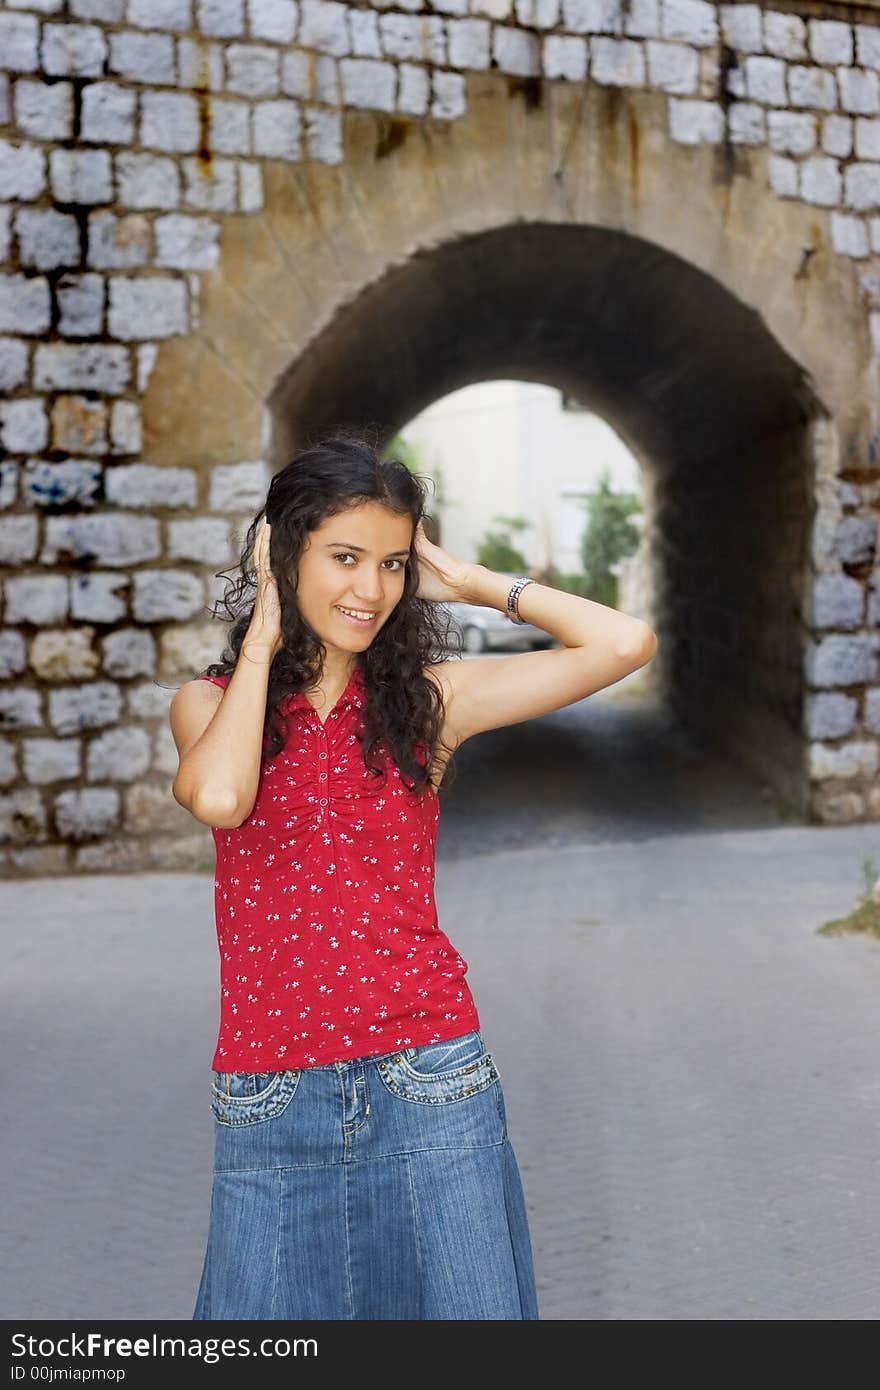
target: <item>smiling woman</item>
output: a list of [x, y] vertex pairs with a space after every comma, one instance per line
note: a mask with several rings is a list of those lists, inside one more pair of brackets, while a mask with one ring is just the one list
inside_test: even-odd
[[[367, 627], [374, 623], [381, 611], [377, 608], [365, 605], [345, 606], [340, 604], [336, 607], [345, 616], [349, 618], [357, 625]], [[352, 568], [357, 567], [357, 557], [367, 554], [364, 548], [349, 542], [331, 541], [326, 548], [333, 552], [333, 557], [340, 565], [350, 559], [354, 561]], [[392, 572], [402, 572], [405, 559], [409, 558], [410, 550], [408, 547], [387, 558], [382, 564], [389, 563], [394, 565], [398, 568]]]
[[[300, 559], [298, 593], [303, 614], [317, 631], [321, 620], [319, 606], [326, 599], [348, 627], [374, 634], [400, 600], [404, 590], [405, 562], [410, 556], [413, 521], [409, 514], [398, 514], [377, 501], [366, 501], [348, 509], [345, 518], [346, 535], [357, 535], [357, 540], [332, 539], [339, 528], [340, 517], [331, 517], [310, 534]], [[343, 680], [350, 664], [350, 654], [346, 648], [339, 650], [329, 637], [325, 657], [325, 672]]]
[[[362, 666], [369, 692], [398, 688], [398, 699], [367, 699], [363, 748], [365, 764], [380, 777], [386, 765], [385, 747], [407, 782], [420, 791], [437, 782], [451, 751], [442, 744], [442, 686], [425, 670], [445, 656], [454, 639], [449, 613], [417, 593], [419, 578], [412, 542], [426, 502], [427, 486], [398, 460], [381, 460], [364, 440], [342, 433], [305, 450], [273, 478], [264, 507], [250, 525], [237, 576], [218, 605], [232, 620], [225, 659], [206, 668], [206, 674], [233, 674], [241, 656], [271, 650], [265, 705], [265, 757], [276, 756], [284, 747], [283, 702], [294, 691], [307, 691], [318, 709], [328, 708], [343, 690], [355, 665]], [[215, 766], [204, 765], [203, 803], [247, 813], [256, 791], [250, 761], [238, 768], [227, 760]], [[267, 625], [258, 600], [257, 549], [266, 528], [268, 581], [272, 583], [275, 621]], [[428, 760], [418, 754], [419, 745], [432, 751]]]
[[524, 1196], [506, 1122], [500, 1075], [485, 1045], [464, 959], [439, 925], [434, 892], [439, 780], [444, 764], [445, 682], [435, 674], [450, 645], [450, 619], [436, 599], [451, 597], [466, 571], [425, 540], [421, 525], [426, 489], [398, 460], [382, 460], [361, 440], [339, 435], [299, 454], [273, 481], [225, 607], [233, 619], [226, 658], [177, 692], [171, 721], [181, 758], [173, 794], [212, 829], [216, 847], [215, 912], [221, 967], [221, 1016], [210, 1089], [215, 1145], [211, 1218], [194, 1319], [537, 1318], [537, 1306]]
[[[439, 779], [456, 746], [476, 733], [570, 704], [650, 660], [657, 641], [644, 624], [597, 603], [458, 560], [427, 539], [422, 523], [426, 489], [399, 460], [381, 460], [363, 440], [339, 435], [302, 452], [272, 480], [263, 514], [251, 525], [241, 579], [226, 604], [234, 619], [226, 658], [177, 692], [171, 722], [181, 759], [173, 794], [213, 830], [217, 852], [215, 911], [221, 966], [221, 1020], [211, 1087], [216, 1145], [209, 1235], [194, 1318], [536, 1319], [538, 1311], [525, 1199], [510, 1138], [498, 1066], [484, 1039], [464, 960], [439, 924], [434, 893]], [[489, 660], [448, 661], [450, 601], [484, 605], [543, 627], [564, 649]]]

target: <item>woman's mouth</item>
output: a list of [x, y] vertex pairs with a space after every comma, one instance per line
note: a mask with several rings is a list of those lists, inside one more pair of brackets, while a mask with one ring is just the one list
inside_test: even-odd
[[374, 622], [378, 615], [377, 613], [373, 613], [366, 610], [346, 609], [341, 606], [337, 605], [335, 607], [348, 622], [359, 627], [364, 628], [369, 626]]

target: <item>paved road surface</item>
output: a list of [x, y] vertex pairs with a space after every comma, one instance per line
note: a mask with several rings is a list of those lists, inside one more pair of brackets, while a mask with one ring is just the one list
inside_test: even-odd
[[[880, 1007], [880, 942], [816, 936], [818, 924], [847, 910], [860, 888], [862, 859], [880, 853], [880, 826], [806, 827], [780, 824], [743, 779], [661, 753], [657, 777], [624, 753], [626, 776], [607, 741], [622, 728], [596, 701], [578, 737], [593, 770], [578, 798], [564, 766], [558, 803], [543, 781], [532, 798], [533, 769], [505, 775], [520, 804], [493, 808], [488, 843], [478, 795], [440, 825], [460, 840], [442, 850], [436, 890], [441, 922], [466, 958], [486, 1037], [499, 1068], [531, 1218], [543, 1319], [868, 1319], [880, 1314]], [[191, 1317], [207, 1226], [212, 1139], [208, 1089], [217, 1022], [217, 962], [210, 876], [162, 874], [13, 882], [4, 885], [3, 1100], [0, 1314], [4, 1319], [178, 1318]], [[551, 730], [529, 728], [532, 756], [557, 757]], [[712, 777], [733, 790], [711, 801]], [[500, 744], [479, 750], [492, 763]], [[563, 843], [546, 843], [549, 823]], [[492, 848], [496, 832], [511, 848]]]

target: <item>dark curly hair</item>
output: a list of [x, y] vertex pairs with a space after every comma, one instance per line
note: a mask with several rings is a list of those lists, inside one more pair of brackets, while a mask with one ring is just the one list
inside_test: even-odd
[[[425, 480], [396, 458], [383, 459], [365, 438], [343, 430], [303, 449], [272, 477], [264, 506], [249, 525], [237, 570], [218, 571], [216, 577], [237, 573], [222, 598], [215, 601], [212, 617], [223, 610], [232, 623], [222, 659], [204, 668], [203, 675], [232, 674], [250, 623], [256, 597], [256, 571], [251, 563], [257, 534], [264, 514], [271, 528], [271, 567], [279, 592], [283, 641], [270, 666], [263, 736], [262, 762], [277, 756], [286, 743], [287, 731], [279, 705], [292, 694], [311, 687], [321, 675], [325, 650], [322, 641], [302, 617], [297, 600], [298, 567], [308, 534], [322, 525], [327, 518], [369, 500], [412, 519], [413, 532], [425, 513], [428, 491]], [[444, 709], [442, 691], [422, 670], [425, 665], [443, 660], [461, 640], [445, 606], [416, 597], [419, 565], [414, 550], [405, 564], [405, 581], [401, 599], [358, 661], [365, 675], [366, 698], [359, 735], [364, 765], [375, 776], [388, 777], [381, 743], [389, 750], [407, 787], [418, 794], [427, 788], [439, 747], [454, 752], [441, 738]], [[443, 781], [447, 790], [456, 775], [449, 759]], [[419, 745], [425, 758], [418, 761]]]

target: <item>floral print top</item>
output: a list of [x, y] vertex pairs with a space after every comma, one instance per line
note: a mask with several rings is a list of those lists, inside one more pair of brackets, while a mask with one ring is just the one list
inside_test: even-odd
[[[216, 1071], [268, 1071], [304, 1067], [377, 1054], [453, 1037], [480, 1027], [476, 1006], [465, 978], [468, 965], [439, 927], [434, 896], [435, 853], [440, 804], [432, 787], [419, 796], [407, 788], [386, 748], [386, 786], [364, 766], [357, 730], [366, 695], [363, 669], [356, 665], [346, 688], [324, 721], [301, 691], [283, 699], [279, 713], [287, 722], [287, 740], [281, 752], [263, 763], [256, 800], [249, 817], [237, 828], [211, 827], [216, 849], [215, 911], [220, 963], [220, 1029], [212, 1066]], [[225, 688], [231, 676], [202, 676]]]

